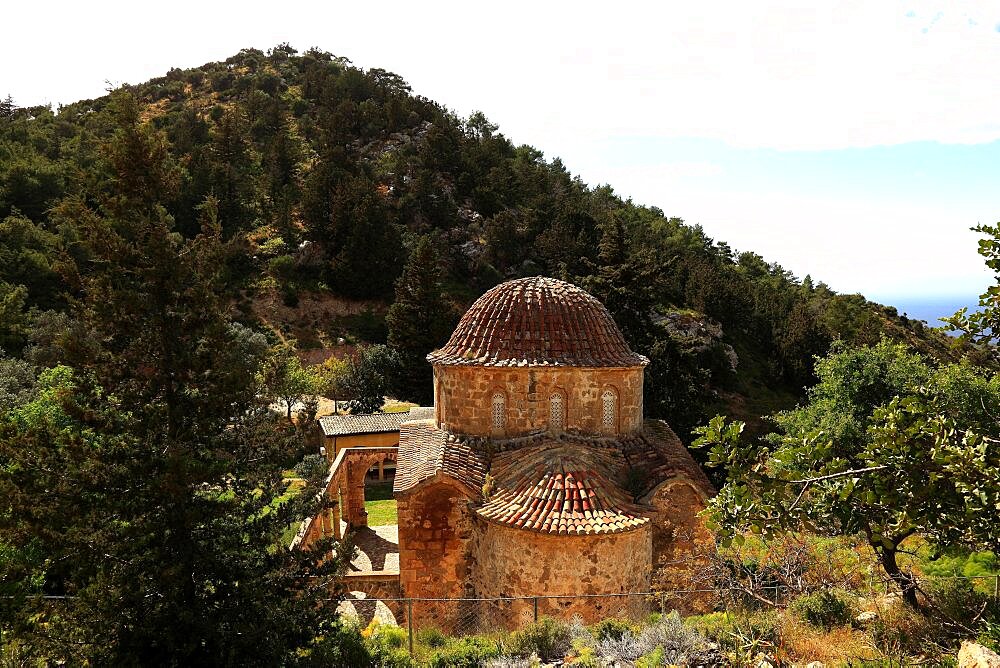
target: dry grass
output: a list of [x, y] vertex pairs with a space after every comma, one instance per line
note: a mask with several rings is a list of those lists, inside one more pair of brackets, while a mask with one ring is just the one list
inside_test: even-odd
[[783, 647], [789, 658], [796, 662], [807, 663], [813, 661], [819, 661], [827, 665], [838, 665], [848, 660], [857, 660], [861, 658], [874, 658], [877, 654], [872, 647], [869, 638], [863, 631], [849, 627], [840, 627], [825, 631], [798, 620], [786, 613], [779, 618], [779, 631]]

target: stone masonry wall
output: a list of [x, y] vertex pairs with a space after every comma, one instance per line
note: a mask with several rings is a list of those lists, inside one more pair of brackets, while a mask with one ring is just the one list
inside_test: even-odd
[[[513, 437], [549, 427], [550, 395], [557, 391], [564, 394], [566, 430], [590, 434], [612, 433], [627, 434], [641, 429], [643, 414], [643, 368], [550, 368], [522, 367], [506, 368], [436, 365], [435, 370], [435, 404], [439, 426], [455, 433], [480, 436]], [[609, 387], [617, 393], [617, 426], [609, 431], [602, 426], [602, 392]], [[498, 389], [506, 395], [506, 428], [500, 433], [493, 431], [491, 405], [492, 396]]]
[[[693, 580], [690, 575], [706, 565], [706, 550], [714, 550], [714, 541], [702, 518], [697, 515], [707, 506], [704, 495], [688, 480], [678, 477], [666, 481], [649, 493], [643, 501], [656, 509], [652, 516], [653, 588], [658, 591], [676, 591], [702, 588], [704, 584]], [[696, 594], [670, 595], [668, 602], [670, 606], [688, 614], [707, 612], [711, 607], [711, 594]]]
[[[567, 620], [578, 613], [588, 624], [609, 616], [642, 616], [646, 604], [642, 597], [609, 597], [577, 598], [582, 595], [649, 591], [651, 564], [651, 534], [649, 524], [627, 533], [586, 536], [563, 536], [527, 531], [479, 520], [482, 530], [476, 553], [475, 579], [477, 594], [482, 597], [501, 597], [567, 595], [567, 598], [539, 598], [537, 613]], [[509, 628], [515, 628], [533, 619], [533, 600], [517, 600], [508, 602], [483, 604], [482, 616]]]
[[[472, 582], [470, 576], [474, 567], [473, 541], [474, 537], [473, 518], [468, 496], [456, 486], [444, 481], [420, 489], [415, 493], [397, 497], [399, 537], [400, 586], [404, 596], [414, 598], [455, 598], [468, 597], [471, 592]], [[449, 631], [455, 627], [455, 619], [465, 613], [456, 602], [413, 602], [414, 623], [420, 628], [430, 626]]]

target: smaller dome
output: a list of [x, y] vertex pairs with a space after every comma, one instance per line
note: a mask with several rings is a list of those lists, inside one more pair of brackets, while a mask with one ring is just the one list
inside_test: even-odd
[[574, 535], [616, 533], [634, 530], [650, 521], [643, 511], [613, 479], [612, 469], [620, 469], [625, 465], [619, 453], [583, 447], [570, 448], [558, 442], [550, 442], [539, 447], [509, 451], [497, 456], [491, 468], [496, 489], [476, 513], [485, 519], [516, 528], [545, 533]]
[[489, 366], [569, 366], [592, 367], [633, 367], [647, 365], [648, 359], [631, 350], [607, 309], [599, 300], [575, 285], [547, 277], [530, 277], [505, 282], [489, 290], [474, 303], [463, 317], [445, 346], [429, 355], [427, 359], [433, 364]]

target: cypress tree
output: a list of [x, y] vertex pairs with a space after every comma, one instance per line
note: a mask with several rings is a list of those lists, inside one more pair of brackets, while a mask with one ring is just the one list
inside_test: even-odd
[[[287, 486], [281, 475], [289, 455], [300, 447], [300, 434], [266, 407], [270, 400], [256, 378], [267, 352], [266, 339], [232, 323], [220, 298], [222, 234], [212, 206], [204, 209], [201, 236], [187, 241], [173, 230], [173, 221], [153, 199], [163, 184], [121, 172], [119, 185], [141, 183], [142, 188], [118, 188], [110, 217], [92, 211], [78, 222], [90, 255], [71, 278], [77, 287], [71, 310], [96, 347], [62, 341], [65, 365], [43, 372], [37, 399], [0, 415], [0, 530], [5, 558], [0, 561], [0, 581], [20, 584], [5, 601], [1, 619], [42, 662], [105, 665], [281, 665], [294, 663], [316, 648], [316, 638], [337, 636], [334, 576], [345, 560], [328, 542], [308, 551], [289, 551], [283, 533], [300, 519], [320, 511], [315, 480], [300, 495], [282, 503]], [[138, 165], [153, 161], [160, 138], [146, 127], [140, 133], [127, 126]], [[41, 593], [69, 596], [56, 606], [36, 596]]]
[[455, 323], [454, 310], [443, 297], [438, 256], [429, 237], [425, 236], [418, 240], [395, 287], [395, 300], [387, 313], [388, 342], [398, 353], [400, 367], [394, 388], [399, 398], [428, 405], [433, 401], [432, 370], [426, 359], [427, 354], [445, 343]]

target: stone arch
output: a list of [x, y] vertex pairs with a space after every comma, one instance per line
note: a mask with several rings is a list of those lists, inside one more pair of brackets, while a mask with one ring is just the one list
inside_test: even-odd
[[[643, 503], [652, 507], [652, 562], [653, 568], [652, 585], [655, 590], [670, 591], [698, 588], [691, 586], [698, 584], [694, 576], [698, 570], [706, 566], [708, 557], [715, 549], [713, 537], [699, 513], [707, 507], [708, 497], [703, 488], [685, 476], [674, 476], [658, 484], [642, 499]], [[711, 606], [711, 597], [707, 594], [681, 596], [672, 601], [672, 605], [687, 612], [704, 612]]]
[[346, 493], [343, 497], [344, 501], [342, 510], [349, 529], [368, 526], [368, 516], [365, 507], [365, 484], [368, 471], [375, 465], [390, 460], [395, 461], [396, 453], [383, 451], [367, 452], [365, 448], [359, 448], [348, 453], [346, 462], [346, 480], [341, 481], [341, 490], [342, 496], [346, 486]]

